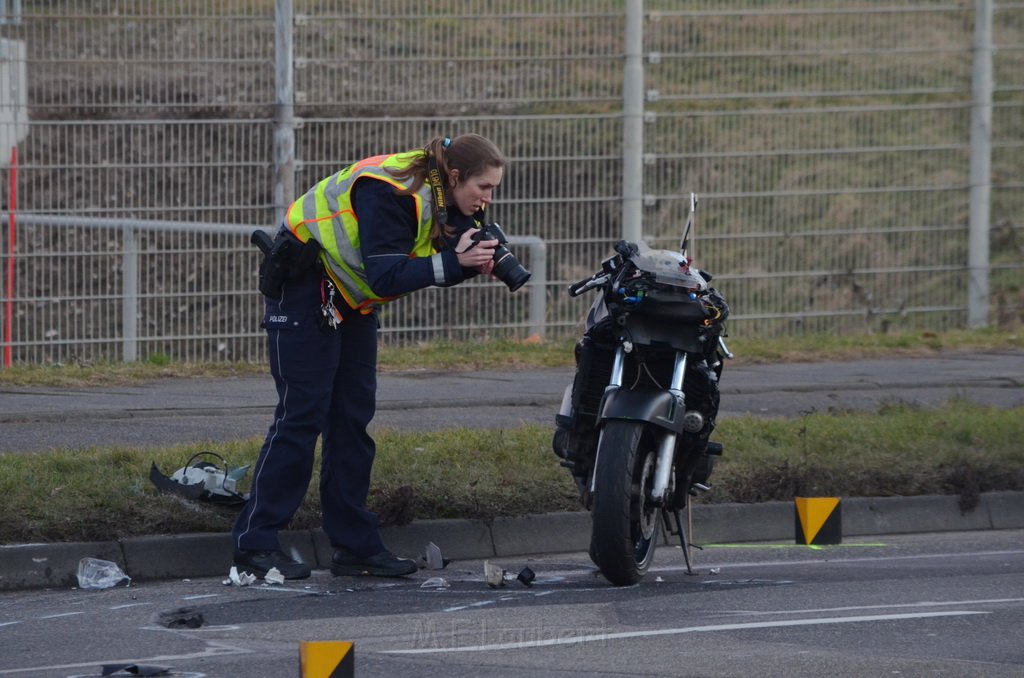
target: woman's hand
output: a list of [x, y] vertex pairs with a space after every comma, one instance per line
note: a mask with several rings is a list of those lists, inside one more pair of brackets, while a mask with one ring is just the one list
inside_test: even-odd
[[493, 259], [494, 251], [499, 243], [496, 239], [482, 241], [474, 243], [472, 239], [473, 234], [477, 232], [476, 229], [468, 229], [461, 236], [455, 250], [459, 264], [466, 268], [472, 268], [483, 274], [489, 274], [493, 268]]

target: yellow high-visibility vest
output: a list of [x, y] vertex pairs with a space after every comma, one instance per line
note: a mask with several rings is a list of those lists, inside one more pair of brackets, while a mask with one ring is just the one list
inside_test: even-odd
[[[321, 257], [327, 273], [351, 308], [367, 314], [376, 306], [397, 297], [381, 297], [373, 291], [368, 283], [360, 248], [359, 226], [352, 204], [352, 189], [357, 179], [369, 177], [385, 182], [399, 189], [407, 189], [411, 184], [413, 179], [397, 179], [387, 169], [403, 169], [425, 152], [418, 150], [408, 152], [370, 157], [357, 162], [322, 180], [292, 204], [286, 213], [286, 223], [300, 241], [305, 242], [312, 238], [318, 241], [322, 248]], [[412, 196], [418, 220], [417, 236], [410, 257], [430, 256], [437, 253], [430, 238], [433, 222], [430, 185], [426, 183]]]

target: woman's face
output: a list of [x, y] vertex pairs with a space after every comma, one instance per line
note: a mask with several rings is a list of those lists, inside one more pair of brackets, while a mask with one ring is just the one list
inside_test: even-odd
[[493, 191], [503, 178], [503, 167], [488, 167], [483, 172], [467, 178], [462, 178], [458, 170], [452, 170], [449, 174], [449, 178], [452, 199], [459, 210], [466, 216], [471, 216], [491, 201]]

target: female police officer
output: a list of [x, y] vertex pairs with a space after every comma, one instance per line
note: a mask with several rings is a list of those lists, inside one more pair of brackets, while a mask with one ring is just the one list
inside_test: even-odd
[[234, 561], [241, 569], [263, 575], [274, 566], [288, 579], [308, 578], [311, 568], [281, 552], [278, 537], [304, 499], [312, 473], [317, 435], [322, 435], [321, 496], [323, 528], [335, 550], [330, 571], [337, 575], [401, 576], [417, 570], [416, 562], [392, 555], [381, 540], [376, 515], [366, 508], [375, 443], [366, 430], [375, 412], [378, 319], [374, 310], [382, 303], [423, 287], [455, 285], [479, 273], [490, 274], [496, 240], [472, 241], [476, 215], [485, 207], [503, 176], [505, 159], [493, 142], [474, 134], [434, 139], [421, 150], [366, 158], [319, 182], [291, 205], [267, 263], [286, 273], [265, 285], [261, 266], [261, 290], [266, 296], [265, 326], [268, 334], [270, 366], [279, 398], [273, 420], [254, 468], [249, 498], [233, 529]]

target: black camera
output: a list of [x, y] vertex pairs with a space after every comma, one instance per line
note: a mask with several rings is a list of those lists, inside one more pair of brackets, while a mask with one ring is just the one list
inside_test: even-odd
[[495, 248], [493, 257], [494, 267], [492, 273], [508, 287], [510, 292], [514, 292], [530, 279], [532, 273], [525, 269], [505, 245], [509, 241], [498, 223], [490, 223], [477, 230], [471, 238], [475, 243], [487, 240], [497, 240], [500, 244]]

